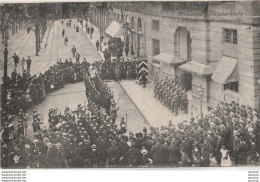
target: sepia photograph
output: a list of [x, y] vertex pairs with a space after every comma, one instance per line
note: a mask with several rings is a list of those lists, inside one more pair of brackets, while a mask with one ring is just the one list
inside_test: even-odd
[[88, 2], [61, 2], [0, 3], [0, 25], [1, 31], [0, 54], [1, 124], [0, 129], [1, 151], [1, 169], [8, 169], [125, 168], [188, 168], [204, 167], [217, 169], [223, 167], [260, 167], [260, 1], [110, 1]]

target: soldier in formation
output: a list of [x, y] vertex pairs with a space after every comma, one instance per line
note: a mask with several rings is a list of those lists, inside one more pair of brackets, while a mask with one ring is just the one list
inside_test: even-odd
[[[190, 118], [190, 120], [179, 121], [175, 126], [171, 121], [167, 127], [155, 128], [143, 128], [142, 132], [134, 133], [127, 131], [126, 123], [121, 116], [121, 122], [114, 121], [110, 111], [111, 105], [115, 104], [113, 94], [97, 71], [94, 75], [90, 74], [90, 68], [88, 63], [84, 61], [75, 67], [71, 60], [65, 60], [65, 62], [59, 61], [44, 73], [33, 77], [27, 75], [28, 80], [14, 72], [13, 77], [8, 79], [9, 83], [8, 94], [8, 103], [6, 108], [1, 109], [1, 124], [7, 137], [0, 136], [11, 140], [13, 142], [1, 142], [1, 167], [6, 168], [58, 168], [109, 167], [201, 167], [229, 166], [242, 165], [259, 165], [260, 143], [260, 121], [257, 113], [252, 107], [239, 104], [233, 101], [229, 103], [221, 102], [212, 109], [210, 113], [200, 118]], [[40, 129], [36, 122], [34, 126], [34, 133], [32, 137], [24, 135], [24, 129], [26, 121], [25, 114], [28, 104], [23, 104], [30, 101], [33, 105], [42, 101], [46, 94], [61, 88], [64, 84], [78, 81], [85, 81], [86, 93], [88, 101], [87, 106], [78, 105], [77, 109], [73, 110], [67, 106], [62, 114], [50, 109], [48, 115], [49, 129], [45, 130]], [[182, 106], [181, 96], [186, 93], [176, 82], [169, 79], [161, 80], [156, 77], [155, 96], [166, 106], [172, 109], [172, 104], [175, 114]], [[16, 132], [11, 119], [11, 115], [18, 115], [18, 126], [20, 137], [12, 137]], [[34, 110], [33, 120], [38, 121], [39, 117], [38, 110]], [[96, 63], [92, 65], [97, 68], [102, 63]], [[173, 104], [171, 98], [171, 94], [175, 94]], [[106, 107], [106, 112], [102, 112], [102, 107]]]
[[178, 85], [178, 84], [175, 80], [171, 80], [166, 77], [165, 80], [158, 78], [160, 77], [156, 74], [154, 78], [154, 90], [155, 98], [156, 98], [161, 102], [168, 108], [177, 116], [178, 114], [179, 109], [185, 112], [186, 114], [188, 111], [188, 100], [187, 95], [184, 88]]

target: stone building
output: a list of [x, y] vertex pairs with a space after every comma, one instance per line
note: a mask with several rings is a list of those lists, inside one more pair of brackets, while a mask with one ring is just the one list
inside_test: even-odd
[[96, 2], [94, 3], [90, 3], [90, 7], [89, 16], [88, 14], [91, 23], [92, 23], [100, 30], [100, 34], [103, 35], [105, 34], [105, 30], [109, 25], [113, 19], [113, 15], [112, 13], [113, 9], [112, 8], [111, 3], [107, 2]]
[[144, 59], [146, 50], [145, 49], [145, 22], [144, 9], [147, 4], [146, 2], [114, 2], [113, 4], [113, 8], [114, 20], [115, 20], [122, 25], [123, 31], [124, 50], [126, 50], [127, 49], [129, 53], [128, 56], [133, 56], [135, 57]]
[[213, 106], [220, 102], [226, 102], [235, 101], [240, 104], [249, 105], [260, 111], [260, 10], [260, 2], [255, 2], [251, 1], [249, 2], [132, 2], [114, 3], [113, 10], [113, 19], [119, 21], [123, 22], [125, 46], [129, 46], [129, 52], [136, 57], [141, 56], [147, 57], [148, 61], [149, 77], [151, 80], [156, 73], [163, 77], [167, 76], [172, 79], [177, 78], [178, 82], [188, 91], [191, 105], [198, 111], [201, 102], [206, 109], [209, 106]]
[[219, 102], [225, 101], [229, 102], [233, 100], [241, 104], [253, 106], [259, 111], [260, 107], [260, 86], [259, 82], [260, 72], [260, 19], [259, 2], [157, 2], [147, 4], [144, 12], [146, 21], [146, 55], [149, 61], [149, 75], [151, 79], [156, 72], [162, 76], [177, 77], [180, 84], [190, 91], [193, 106], [197, 110], [202, 99], [204, 107], [213, 106]]

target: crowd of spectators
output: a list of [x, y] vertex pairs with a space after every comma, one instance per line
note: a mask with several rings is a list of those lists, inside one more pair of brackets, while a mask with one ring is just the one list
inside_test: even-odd
[[132, 58], [126, 58], [122, 57], [119, 59], [114, 58], [111, 62], [109, 59], [102, 61], [96, 62], [96, 66], [97, 64], [100, 72], [100, 76], [101, 78], [106, 80], [107, 79], [118, 80], [116, 81], [123, 79], [136, 79], [137, 73], [137, 67], [138, 63], [136, 59]]
[[[24, 128], [18, 126], [19, 134], [11, 143], [1, 143], [1, 164], [3, 168], [72, 168], [95, 167], [208, 167], [246, 165], [260, 165], [260, 123], [256, 112], [253, 108], [233, 102], [229, 103], [220, 103], [210, 111], [210, 113], [200, 118], [192, 118], [188, 121], [181, 121], [176, 125], [171, 122], [166, 126], [159, 128], [143, 128], [143, 132], [133, 133], [127, 130], [127, 125], [122, 117], [120, 123], [116, 121], [117, 117], [113, 114], [117, 109], [113, 94], [98, 72], [94, 72], [101, 63], [97, 62], [91, 66], [86, 62], [73, 63], [67, 59], [64, 63], [60, 61], [44, 73], [33, 77], [26, 74], [22, 76], [18, 74], [9, 79], [10, 85], [8, 89], [10, 95], [8, 109], [2, 112], [2, 122], [6, 123], [8, 114], [18, 114], [18, 124], [26, 121], [24, 108], [15, 108], [21, 104], [36, 104], [43, 99], [45, 95], [55, 90], [62, 88], [64, 84], [84, 81], [88, 100], [87, 106], [78, 105], [76, 111], [66, 106], [63, 114], [59, 113], [52, 109], [49, 110], [48, 128], [42, 128], [38, 125], [34, 125], [34, 134], [32, 138], [25, 135]], [[16, 103], [10, 106], [10, 103], [18, 101], [21, 96], [28, 98], [27, 103]], [[41, 115], [34, 111], [33, 121], [40, 121]], [[106, 108], [103, 113], [100, 108]]]
[[8, 100], [7, 101], [7, 105], [5, 110], [7, 114], [17, 114], [21, 108], [25, 112], [29, 106], [35, 105], [41, 102], [45, 97], [49, 93], [62, 88], [65, 84], [78, 82], [83, 81], [83, 76], [81, 67], [85, 67], [87, 62], [78, 63], [74, 63], [70, 60], [65, 60], [65, 63], [59, 60], [56, 64], [52, 66], [45, 72], [38, 75], [31, 76], [28, 72], [24, 71], [22, 75], [16, 71], [16, 69], [12, 72], [11, 77], [8, 77], [7, 81], [8, 91], [7, 96]]
[[110, 54], [112, 57], [116, 57], [118, 60], [122, 55], [123, 57], [123, 51], [124, 43], [120, 38], [116, 38], [117, 37], [113, 38], [110, 38], [110, 39], [107, 44], [108, 44], [108, 50]]
[[90, 101], [87, 107], [79, 105], [77, 110], [73, 111], [68, 107], [66, 107], [63, 114], [55, 114], [51, 108], [49, 112], [49, 130], [34, 133], [34, 138], [30, 139], [20, 136], [10, 147], [6, 144], [2, 145], [2, 167], [30, 167], [34, 168], [39, 167], [58, 168], [68, 167], [72, 168], [91, 167], [191, 167], [209, 167], [243, 165], [259, 165], [259, 120], [253, 109], [247, 106], [239, 106], [235, 103], [221, 103], [212, 110], [211, 114], [207, 115], [201, 119], [196, 120], [192, 118], [188, 121], [181, 122], [175, 126], [170, 122], [167, 127], [143, 129], [143, 132], [133, 134], [131, 131], [127, 137], [124, 124], [119, 126], [111, 120], [108, 114], [100, 112], [97, 105], [94, 102]]

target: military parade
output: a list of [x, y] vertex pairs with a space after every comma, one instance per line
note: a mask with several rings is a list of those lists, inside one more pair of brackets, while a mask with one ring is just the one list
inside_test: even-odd
[[154, 80], [154, 90], [155, 98], [157, 98], [159, 100], [177, 116], [178, 114], [179, 109], [183, 111], [183, 112], [187, 114], [188, 110], [188, 100], [186, 92], [185, 94], [185, 89], [184, 89], [180, 86], [178, 84], [176, 79], [171, 81], [167, 76], [165, 79], [166, 80], [159, 79], [158, 75], [155, 75]]
[[[44, 74], [40, 74], [39, 77], [31, 77], [24, 73], [23, 78], [19, 75], [10, 79], [10, 98], [7, 109], [2, 111], [2, 126], [10, 132], [2, 134], [2, 167], [37, 168], [94, 167], [186, 167], [190, 166], [201, 167], [210, 167], [248, 164], [259, 165], [259, 127], [260, 123], [256, 112], [250, 107], [244, 105], [240, 106], [236, 103], [220, 103], [207, 115], [200, 119], [191, 118], [190, 121], [182, 121], [176, 127], [170, 121], [168, 127], [154, 128], [143, 128], [143, 132], [127, 134], [127, 126], [123, 117], [119, 126], [115, 123], [117, 110], [112, 91], [96, 71], [94, 76], [90, 72], [95, 69], [95, 65], [91, 65], [87, 62], [73, 63], [66, 59], [64, 63], [60, 60]], [[49, 111], [48, 128], [44, 127], [41, 116], [34, 109], [33, 120], [33, 138], [26, 138], [26, 129], [29, 125], [25, 107], [39, 103], [49, 93], [61, 88], [69, 82], [80, 82], [84, 80], [88, 105], [83, 106], [79, 105], [76, 110], [66, 107], [62, 115], [50, 107]], [[186, 98], [185, 91], [174, 82], [168, 79], [160, 80], [156, 76], [154, 94], [159, 100], [176, 114], [181, 107], [184, 112], [187, 108], [185, 100], [180, 98]], [[18, 120], [18, 128], [16, 132], [11, 126], [12, 122], [9, 117], [17, 114]], [[170, 99], [171, 93], [173, 98], [177, 96], [180, 99]], [[18, 86], [17, 83], [24, 83]]]
[[[42, 47], [38, 49], [36, 43], [36, 57], [29, 48], [27, 53], [22, 48], [10, 50], [10, 56], [4, 56], [9, 62], [4, 68], [6, 73], [1, 84], [1, 167], [6, 169], [63, 168], [141, 168], [212, 167], [260, 166], [260, 122], [258, 109], [253, 106], [235, 99], [217, 98], [217, 102], [211, 102], [206, 112], [201, 110], [209, 96], [202, 93], [209, 85], [203, 87], [195, 82], [190, 89], [186, 84], [180, 76], [163, 70], [164, 62], [160, 63], [160, 69], [151, 68], [146, 56], [141, 56], [142, 50], [133, 44], [134, 40], [123, 40], [122, 37], [129, 39], [133, 32], [137, 34], [138, 43], [143, 43], [140, 38], [143, 34], [140, 25], [138, 31], [132, 31], [135, 27], [127, 28], [132, 33], [126, 32], [120, 37], [106, 35], [104, 27], [97, 23], [89, 9], [80, 15], [76, 7], [74, 12], [67, 16], [49, 20], [52, 25], [44, 30], [50, 34], [43, 35]], [[27, 40], [39, 41], [30, 37], [32, 28], [25, 24], [24, 29]], [[160, 115], [161, 119], [155, 124], [149, 121], [147, 115], [156, 116]], [[131, 96], [124, 85], [131, 83], [137, 86], [129, 89], [134, 90], [135, 95]], [[200, 103], [200, 115], [191, 109]], [[141, 99], [138, 104], [133, 98], [142, 93]], [[156, 112], [145, 110], [150, 105], [155, 108]], [[138, 107], [140, 103], [146, 105], [144, 109]], [[64, 100], [59, 99], [59, 95], [66, 95]], [[143, 122], [137, 125], [138, 116]], [[225, 82], [225, 88], [231, 87]], [[169, 114], [170, 120], [163, 113]], [[69, 93], [63, 90], [70, 88]], [[126, 108], [131, 104], [131, 109]], [[193, 92], [194, 86], [197, 90]]]

